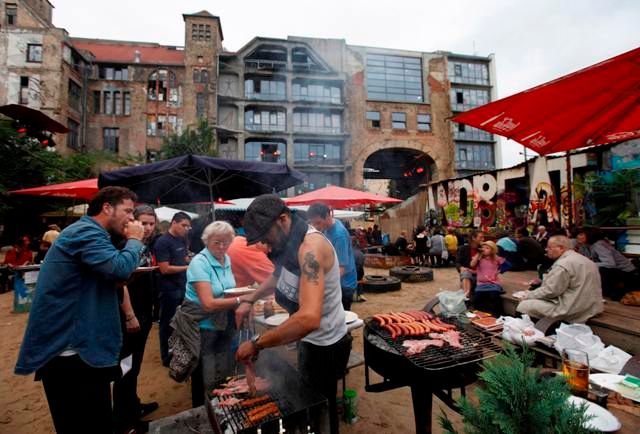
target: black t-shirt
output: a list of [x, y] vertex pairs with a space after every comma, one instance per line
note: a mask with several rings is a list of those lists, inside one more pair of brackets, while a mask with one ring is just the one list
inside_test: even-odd
[[[152, 319], [153, 291], [156, 284], [156, 271], [151, 272], [142, 272], [133, 274], [127, 284], [131, 304], [136, 316], [140, 323], [150, 323]], [[149, 246], [147, 245], [141, 253], [139, 267], [148, 267], [154, 265], [153, 257]]]
[[[175, 237], [168, 232], [158, 238], [155, 243], [155, 254], [157, 263], [166, 262], [173, 266], [187, 266], [186, 257], [188, 253], [186, 239], [181, 237]], [[158, 287], [160, 292], [164, 292], [179, 291], [184, 293], [186, 288], [186, 271], [172, 274], [160, 274], [158, 277]]]

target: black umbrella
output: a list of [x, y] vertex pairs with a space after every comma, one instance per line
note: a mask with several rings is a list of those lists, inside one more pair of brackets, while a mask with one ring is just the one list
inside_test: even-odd
[[256, 196], [265, 193], [273, 193], [296, 185], [303, 182], [303, 174], [290, 168], [286, 164], [233, 160], [193, 155], [187, 155], [149, 164], [125, 168], [101, 173], [98, 179], [98, 186], [102, 188], [108, 186], [122, 186], [133, 190], [142, 202], [165, 204], [204, 202], [214, 202], [217, 198], [229, 199]]

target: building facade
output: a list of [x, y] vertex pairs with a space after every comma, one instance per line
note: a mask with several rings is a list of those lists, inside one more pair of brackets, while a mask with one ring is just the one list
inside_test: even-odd
[[[455, 113], [492, 100], [495, 87], [492, 57], [463, 56], [444, 52], [430, 53], [348, 45], [344, 40], [295, 37], [277, 39], [256, 37], [234, 53], [224, 49], [221, 19], [205, 11], [183, 15], [186, 36], [182, 47], [139, 42], [73, 38], [51, 24], [51, 5], [43, 0], [3, 2], [5, 23], [0, 30], [0, 65], [10, 78], [0, 89], [0, 104], [19, 103], [38, 108], [70, 128], [68, 136], [57, 138], [61, 151], [103, 149], [125, 156], [135, 156], [153, 162], [168, 134], [195, 127], [202, 118], [215, 128], [219, 155], [224, 158], [286, 163], [306, 174], [308, 181], [295, 192], [314, 189], [329, 184], [363, 188], [367, 179], [393, 180], [400, 196], [408, 196], [419, 184], [477, 170], [486, 170], [496, 166], [496, 144], [492, 137], [447, 121]], [[28, 61], [39, 53], [32, 48], [33, 41], [41, 41], [40, 64]], [[22, 98], [23, 76], [29, 76], [27, 98]]]

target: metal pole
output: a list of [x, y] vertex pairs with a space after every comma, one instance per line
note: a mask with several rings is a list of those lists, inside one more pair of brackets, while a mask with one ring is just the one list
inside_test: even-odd
[[566, 168], [567, 184], [568, 206], [568, 228], [572, 227], [573, 214], [572, 191], [572, 179], [571, 156], [571, 152], [567, 151], [565, 156], [566, 160]]

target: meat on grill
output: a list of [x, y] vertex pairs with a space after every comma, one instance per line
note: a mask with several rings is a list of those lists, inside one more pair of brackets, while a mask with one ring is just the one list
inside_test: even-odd
[[[246, 377], [237, 378], [227, 383], [223, 384], [223, 388], [215, 389], [213, 391], [214, 396], [224, 396], [236, 394], [245, 394], [249, 392], [249, 386]], [[262, 391], [267, 389], [272, 385], [269, 381], [265, 379], [260, 377], [255, 377], [255, 383], [256, 391]]]
[[259, 404], [263, 404], [268, 401], [272, 400], [271, 396], [267, 395], [265, 395], [253, 398], [249, 398], [241, 401], [240, 405], [244, 408], [249, 408]]
[[247, 412], [247, 417], [248, 421], [251, 425], [255, 425], [264, 419], [270, 416], [280, 417], [281, 415], [280, 411], [275, 402], [273, 401], [255, 408]]
[[454, 330], [450, 330], [443, 333], [429, 333], [429, 337], [433, 339], [440, 339], [444, 341], [453, 347], [458, 348], [464, 348], [460, 341], [460, 333]]
[[246, 372], [246, 378], [250, 396], [255, 396], [256, 392], [256, 377], [255, 366], [252, 360], [245, 362]]
[[402, 345], [407, 348], [406, 355], [413, 355], [418, 354], [422, 352], [430, 346], [441, 347], [443, 346], [445, 342], [439, 339], [423, 339], [419, 340], [408, 340], [404, 341]]
[[377, 321], [381, 327], [388, 331], [393, 340], [400, 336], [422, 336], [434, 332], [444, 332], [455, 329], [454, 325], [445, 323], [433, 315], [423, 311], [410, 311], [406, 312], [395, 312], [384, 314], [373, 315], [373, 319]]
[[242, 400], [238, 398], [232, 397], [229, 398], [228, 398], [218, 402], [218, 406], [223, 407], [231, 407], [243, 401]]

